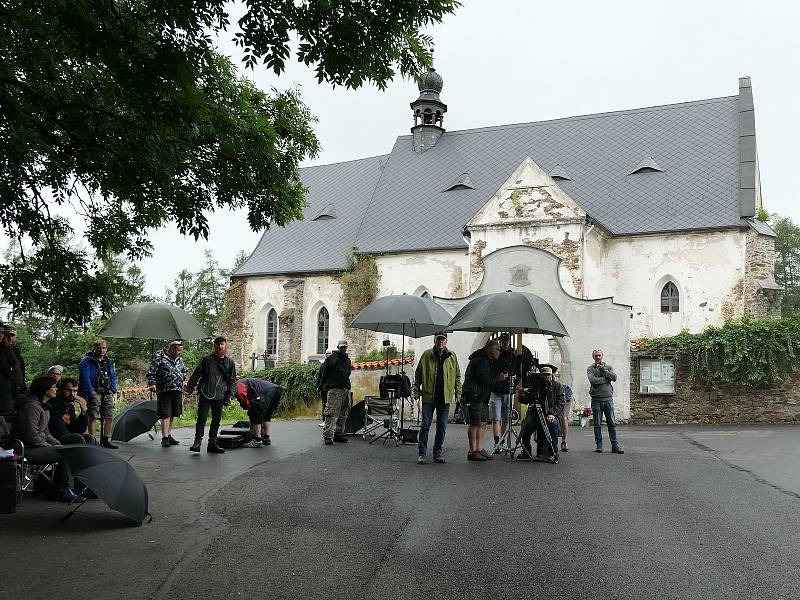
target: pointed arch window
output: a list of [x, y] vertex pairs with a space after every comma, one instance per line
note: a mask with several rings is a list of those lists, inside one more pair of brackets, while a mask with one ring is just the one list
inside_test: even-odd
[[679, 298], [679, 292], [677, 286], [671, 281], [665, 284], [661, 291], [661, 313], [668, 313], [679, 312], [679, 307], [680, 303]]
[[277, 341], [278, 321], [276, 309], [272, 308], [268, 313], [266, 321], [266, 345], [265, 350], [268, 355], [277, 355]]
[[318, 355], [323, 355], [329, 346], [329, 315], [328, 310], [323, 306], [318, 313], [317, 322], [317, 346], [316, 350]]

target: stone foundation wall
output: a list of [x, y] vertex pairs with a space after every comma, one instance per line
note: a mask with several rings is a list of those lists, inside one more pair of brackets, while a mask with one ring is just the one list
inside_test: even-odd
[[689, 365], [685, 360], [676, 362], [676, 393], [672, 395], [639, 394], [639, 358], [650, 358], [644, 353], [631, 353], [630, 399], [631, 414], [629, 422], [633, 424], [675, 424], [692, 423], [699, 424], [722, 423], [773, 423], [800, 422], [800, 373], [779, 385], [763, 389], [733, 388], [714, 390], [700, 385], [691, 390], [685, 383]]
[[747, 235], [746, 244], [745, 277], [744, 291], [745, 309], [755, 319], [772, 318], [781, 318], [781, 292], [776, 290], [764, 290], [758, 283], [765, 280], [774, 281], [775, 245], [775, 238], [759, 234], [751, 230]]
[[303, 333], [304, 299], [305, 282], [301, 280], [290, 280], [283, 285], [284, 293], [284, 309], [278, 317], [278, 344], [276, 366], [288, 364], [302, 363], [301, 353]]
[[241, 369], [243, 365], [250, 365], [249, 357], [245, 357], [244, 349], [249, 348], [252, 341], [253, 333], [252, 328], [246, 327], [248, 309], [245, 279], [234, 279], [226, 292], [225, 309], [220, 325], [220, 334], [228, 340], [228, 356], [232, 358], [237, 365], [237, 369]]

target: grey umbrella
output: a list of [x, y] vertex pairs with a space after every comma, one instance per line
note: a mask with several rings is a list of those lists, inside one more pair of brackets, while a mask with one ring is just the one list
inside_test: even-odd
[[[149, 502], [147, 488], [132, 466], [113, 452], [99, 446], [87, 445], [67, 445], [53, 447], [61, 456], [70, 469], [73, 477], [87, 486], [112, 509], [124, 514], [140, 524], [149, 516], [148, 507]], [[62, 520], [69, 518], [75, 511], [71, 511]]]
[[430, 299], [408, 294], [386, 296], [377, 299], [364, 308], [352, 322], [351, 327], [386, 333], [399, 334], [414, 338], [429, 336], [440, 330], [445, 329], [450, 321], [450, 315], [440, 306]]
[[114, 314], [100, 331], [101, 336], [115, 338], [154, 339], [164, 340], [179, 339], [184, 340], [209, 338], [209, 334], [193, 316], [179, 307], [167, 304], [150, 302], [129, 305]]
[[157, 402], [154, 400], [140, 400], [132, 403], [123, 409], [114, 419], [112, 425], [112, 440], [118, 440], [127, 442], [136, 437], [151, 430], [159, 419], [157, 408]]
[[507, 291], [480, 296], [466, 304], [452, 319], [447, 326], [447, 330], [460, 331], [486, 331], [490, 332], [505, 331], [517, 333], [540, 333], [561, 337], [569, 335], [562, 322], [550, 305], [540, 297], [529, 293]]

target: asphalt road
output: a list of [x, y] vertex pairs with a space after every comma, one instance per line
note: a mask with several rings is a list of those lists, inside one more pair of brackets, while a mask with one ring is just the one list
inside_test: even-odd
[[314, 421], [274, 423], [272, 447], [230, 451], [223, 456], [188, 453], [190, 430], [181, 430], [184, 445], [166, 450], [144, 436], [118, 450], [131, 460], [148, 485], [153, 522], [137, 528], [96, 500], [86, 504], [68, 523], [60, 524], [65, 506], [28, 497], [15, 515], [0, 515], [0, 546], [6, 567], [0, 582], [0, 598], [119, 599], [312, 598], [542, 598], [748, 598], [800, 598], [800, 448], [798, 427], [623, 427], [620, 431], [626, 455], [594, 454], [591, 430], [572, 429], [571, 450], [558, 465], [514, 462], [501, 458], [485, 463], [466, 462], [466, 427], [452, 424], [448, 429], [446, 464], [417, 465], [414, 446], [370, 445], [359, 439], [327, 448]]

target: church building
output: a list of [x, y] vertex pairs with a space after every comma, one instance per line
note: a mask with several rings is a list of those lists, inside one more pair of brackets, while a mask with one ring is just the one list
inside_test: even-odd
[[[442, 100], [443, 78], [432, 68], [421, 77], [418, 98], [411, 103], [411, 134], [398, 136], [389, 154], [302, 169], [301, 177], [308, 190], [305, 219], [266, 231], [250, 257], [231, 277], [236, 327], [230, 332], [236, 362], [248, 367], [254, 353], [278, 364], [316, 360], [341, 337], [349, 340], [352, 355], [380, 347], [383, 334], [350, 329], [343, 285], [354, 262], [375, 264], [379, 296], [404, 293], [431, 296], [452, 314], [480, 294], [509, 290], [536, 293], [552, 305], [571, 335], [564, 338], [524, 337], [524, 343], [537, 351], [540, 360], [559, 365], [561, 378], [572, 386], [580, 402], [588, 400], [586, 373], [593, 348], [602, 348], [619, 375], [616, 391], [618, 417], [629, 416], [630, 342], [635, 339], [698, 331], [748, 313], [757, 318], [780, 316], [780, 290], [773, 278], [775, 232], [757, 218], [761, 200], [751, 79], [741, 77], [736, 95], [674, 104], [542, 121], [455, 131], [445, 130], [446, 105]], [[469, 354], [484, 343], [489, 334], [452, 333], [448, 342], [464, 370]], [[405, 341], [420, 351], [433, 343], [429, 338]]]

